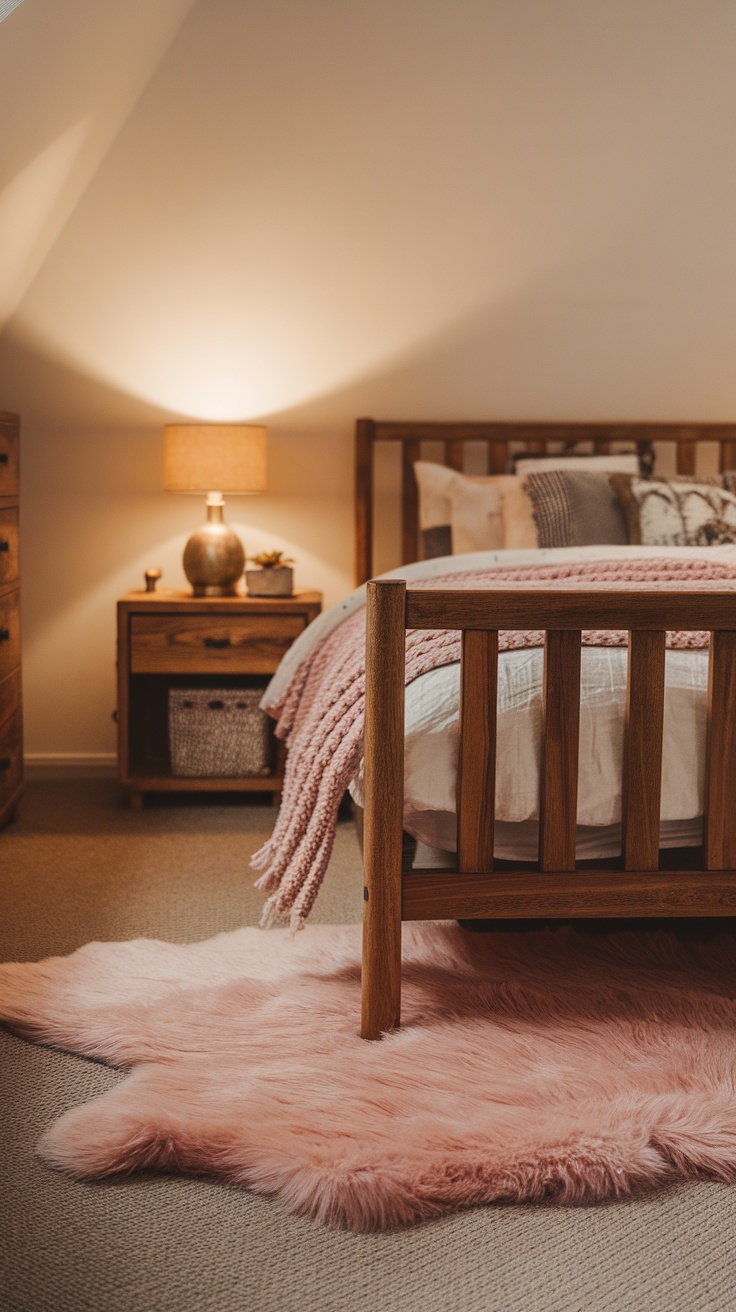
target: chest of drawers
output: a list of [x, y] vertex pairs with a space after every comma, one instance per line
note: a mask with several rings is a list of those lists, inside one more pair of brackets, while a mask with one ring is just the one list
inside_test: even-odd
[[21, 685], [20, 608], [20, 573], [18, 543], [20, 494], [19, 481], [19, 418], [15, 415], [0, 410], [0, 828], [14, 817], [23, 786], [23, 751]]

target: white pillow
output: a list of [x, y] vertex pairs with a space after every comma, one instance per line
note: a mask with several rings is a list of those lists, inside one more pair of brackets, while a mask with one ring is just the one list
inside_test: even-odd
[[504, 528], [502, 515], [503, 491], [506, 484], [519, 482], [518, 477], [510, 475], [470, 476], [433, 462], [417, 461], [414, 465], [419, 494], [419, 525], [422, 532], [444, 526], [451, 527], [452, 554], [472, 551], [501, 549], [504, 545]]
[[424, 461], [416, 461], [413, 466], [418, 488], [419, 502], [419, 526], [422, 531], [450, 524], [450, 506], [447, 494], [450, 485], [458, 473], [446, 466], [434, 462]]
[[519, 550], [539, 547], [538, 532], [530, 498], [524, 486], [524, 479], [519, 476], [510, 481], [508, 487], [504, 489], [502, 516], [504, 532], [504, 547]]
[[513, 475], [502, 475], [475, 477], [456, 474], [447, 491], [447, 497], [450, 508], [450, 519], [453, 554], [503, 548], [505, 544], [503, 513], [504, 492], [508, 484], [520, 481]]

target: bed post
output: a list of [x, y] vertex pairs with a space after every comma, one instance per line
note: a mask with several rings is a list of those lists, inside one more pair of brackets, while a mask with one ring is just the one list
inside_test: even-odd
[[401, 983], [401, 920], [404, 754], [405, 621], [406, 585], [403, 580], [370, 581], [367, 586], [365, 731], [364, 758], [364, 894], [361, 1038], [374, 1039], [399, 1026]]

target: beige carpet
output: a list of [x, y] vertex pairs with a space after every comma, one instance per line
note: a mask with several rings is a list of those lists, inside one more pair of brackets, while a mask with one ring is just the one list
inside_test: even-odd
[[[407, 1312], [715, 1312], [736, 1307], [736, 1189], [707, 1184], [691, 1185], [635, 1203], [580, 1210], [491, 1207], [405, 1233], [366, 1237], [331, 1232], [285, 1215], [278, 1205], [208, 1181], [150, 1176], [98, 1185], [79, 1184], [46, 1168], [34, 1155], [34, 1144], [48, 1123], [66, 1109], [113, 1085], [118, 1076], [104, 1067], [29, 1045], [0, 1031], [0, 1310], [11, 1312], [304, 1312], [369, 1312], [395, 1308]], [[0, 835], [0, 959], [27, 959], [68, 952], [92, 938], [117, 939], [143, 934], [184, 942], [258, 920], [259, 898], [252, 890], [246, 857], [269, 831], [274, 812], [262, 805], [164, 805], [133, 814], [118, 808], [115, 787], [105, 782], [34, 783], [22, 805], [21, 822]], [[352, 825], [342, 824], [328, 878], [314, 917], [331, 923], [360, 917], [360, 861]]]

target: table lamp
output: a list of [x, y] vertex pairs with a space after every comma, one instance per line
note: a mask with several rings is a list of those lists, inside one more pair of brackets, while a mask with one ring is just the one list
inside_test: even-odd
[[216, 597], [234, 595], [245, 565], [245, 552], [239, 538], [223, 521], [224, 493], [251, 494], [266, 490], [266, 429], [260, 426], [239, 424], [175, 424], [164, 428], [164, 485], [167, 490], [188, 493], [206, 493], [207, 522], [188, 539], [183, 556], [184, 573], [192, 586], [194, 595]]

